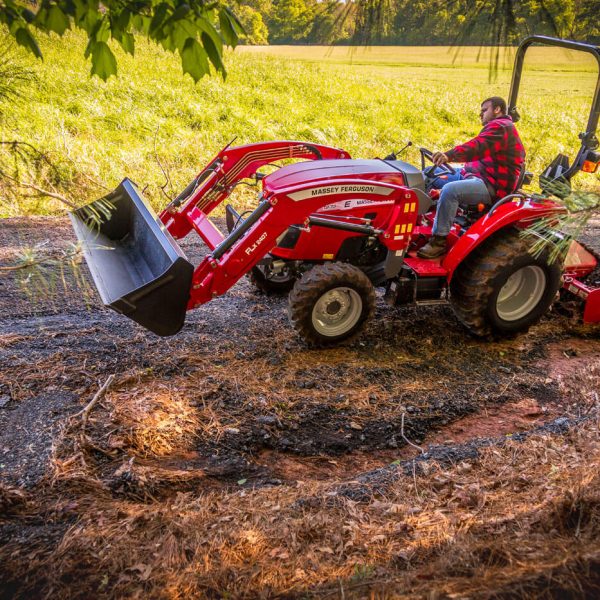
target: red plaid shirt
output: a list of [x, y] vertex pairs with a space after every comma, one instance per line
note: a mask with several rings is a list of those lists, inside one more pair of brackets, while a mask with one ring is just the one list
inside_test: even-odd
[[474, 176], [483, 180], [486, 184], [494, 201], [514, 192], [520, 175], [524, 165], [525, 151], [515, 126], [510, 116], [503, 115], [487, 123], [477, 137], [445, 153], [451, 161], [466, 163], [460, 174], [464, 176]]

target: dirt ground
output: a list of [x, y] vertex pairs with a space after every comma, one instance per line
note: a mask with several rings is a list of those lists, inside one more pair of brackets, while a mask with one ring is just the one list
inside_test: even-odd
[[[359, 339], [341, 348], [309, 351], [287, 323], [286, 299], [261, 295], [244, 279], [226, 295], [190, 313], [183, 331], [171, 338], [157, 338], [121, 316], [101, 308], [93, 290], [74, 279], [86, 280], [85, 271], [60, 273], [50, 259], [68, 254], [75, 237], [66, 219], [35, 218], [0, 221], [0, 441], [0, 598], [152, 597], [161, 598], [210, 597], [510, 597], [596, 597], [600, 580], [600, 495], [597, 409], [600, 374], [600, 333], [597, 327], [582, 327], [575, 318], [552, 311], [526, 335], [497, 343], [469, 337], [447, 305], [389, 308], [379, 297], [375, 316]], [[495, 555], [488, 539], [515, 540], [525, 532], [541, 554]], [[401, 544], [381, 546], [393, 527], [396, 535], [427, 530], [427, 541], [409, 552]], [[497, 500], [504, 507], [528, 507], [512, 525], [482, 516]], [[17, 267], [24, 247], [34, 248], [45, 270], [39, 280]], [[449, 485], [453, 514], [470, 515], [470, 527], [453, 520], [439, 506]], [[600, 250], [600, 222], [591, 222], [584, 241]], [[482, 506], [474, 487], [486, 481], [494, 492]], [[354, 484], [372, 486], [359, 499], [340, 493]], [[191, 236], [181, 244], [193, 261], [201, 255]], [[551, 501], [535, 500], [551, 481], [555, 484]], [[557, 563], [556, 539], [571, 559]], [[356, 522], [351, 544], [345, 537], [351, 514]], [[548, 525], [563, 518], [567, 529]], [[356, 539], [370, 534], [361, 547]]]

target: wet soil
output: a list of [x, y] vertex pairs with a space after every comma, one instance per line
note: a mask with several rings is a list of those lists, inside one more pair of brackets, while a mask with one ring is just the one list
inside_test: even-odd
[[[168, 497], [182, 490], [210, 490], [248, 486], [295, 485], [297, 481], [350, 480], [375, 469], [416, 456], [432, 445], [455, 445], [527, 431], [564, 415], [578, 416], [579, 399], [594, 392], [584, 385], [589, 368], [600, 369], [600, 334], [597, 327], [585, 327], [552, 311], [528, 333], [511, 340], [492, 342], [474, 339], [462, 328], [447, 305], [390, 308], [378, 297], [376, 314], [363, 335], [345, 347], [309, 351], [295, 335], [287, 320], [285, 298], [264, 296], [243, 279], [226, 295], [190, 313], [182, 332], [171, 338], [159, 338], [115, 313], [102, 309], [85, 271], [60, 270], [53, 261], [68, 252], [75, 239], [67, 219], [8, 219], [0, 223], [0, 268], [17, 266], [25, 248], [33, 248], [43, 270], [37, 281], [26, 269], [0, 270], [0, 483], [32, 491], [45, 484], [56, 468], [56, 452], [71, 416], [82, 410], [109, 376], [115, 375], [115, 383], [90, 414], [86, 435], [95, 444], [93, 469], [113, 495], [146, 499]], [[165, 446], [152, 432], [175, 420], [180, 442]], [[200, 259], [202, 249], [191, 236], [181, 244], [193, 262]], [[586, 234], [587, 245], [599, 245], [600, 223], [593, 223]], [[5, 539], [17, 535], [8, 523], [1, 533]], [[119, 412], [135, 400], [140, 411]]]

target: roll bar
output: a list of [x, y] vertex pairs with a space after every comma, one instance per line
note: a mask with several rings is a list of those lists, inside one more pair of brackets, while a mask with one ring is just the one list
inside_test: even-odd
[[579, 134], [581, 141], [581, 146], [573, 163], [569, 169], [562, 174], [567, 180], [576, 172], [580, 170], [588, 151], [597, 149], [600, 144], [596, 136], [600, 112], [600, 47], [585, 43], [539, 35], [533, 35], [524, 39], [518, 47], [514, 64], [508, 104], [508, 113], [516, 123], [520, 118], [517, 108], [517, 102], [524, 60], [527, 49], [533, 44], [540, 44], [589, 53], [595, 58], [598, 65], [598, 76], [587, 125], [586, 131]]

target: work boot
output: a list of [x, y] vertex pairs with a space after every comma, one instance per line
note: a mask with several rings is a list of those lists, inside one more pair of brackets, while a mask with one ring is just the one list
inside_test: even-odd
[[430, 239], [428, 243], [418, 250], [417, 255], [418, 257], [428, 259], [433, 259], [441, 256], [446, 253], [446, 236], [433, 235]]

